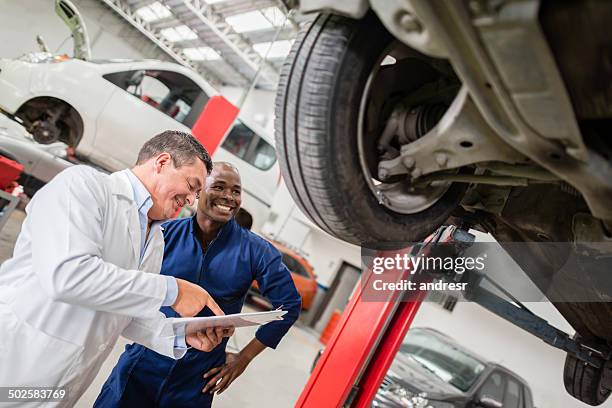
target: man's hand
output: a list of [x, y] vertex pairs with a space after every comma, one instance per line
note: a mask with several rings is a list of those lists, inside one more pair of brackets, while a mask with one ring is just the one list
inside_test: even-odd
[[192, 317], [197, 315], [204, 307], [208, 306], [215, 315], [224, 315], [224, 313], [207, 291], [200, 286], [182, 279], [177, 278], [178, 294], [175, 302], [171, 307], [182, 317]]
[[224, 337], [230, 337], [234, 332], [234, 327], [217, 327], [215, 328], [207, 328], [203, 331], [199, 331], [186, 336], [186, 343], [197, 350], [205, 352], [209, 352], [219, 345]]
[[228, 352], [226, 355], [226, 363], [222, 366], [213, 368], [203, 375], [203, 379], [210, 378], [206, 385], [201, 392], [205, 393], [207, 392], [220, 394], [238, 377], [242, 374], [250, 362], [251, 359], [239, 353], [232, 353]]

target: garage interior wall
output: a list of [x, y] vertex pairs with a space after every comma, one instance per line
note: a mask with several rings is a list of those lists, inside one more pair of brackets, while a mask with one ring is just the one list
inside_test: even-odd
[[343, 242], [327, 234], [311, 223], [295, 204], [285, 184], [281, 183], [274, 197], [271, 207], [271, 215], [262, 228], [263, 234], [295, 248], [300, 248], [308, 261], [312, 264], [319, 284], [328, 287], [333, 283], [334, 276], [343, 261], [360, 267], [360, 248]]
[[[55, 53], [72, 55], [73, 44], [68, 27], [55, 13], [53, 0], [0, 0], [0, 6], [2, 10], [0, 17], [0, 34], [4, 40], [10, 37], [11, 41], [0, 41], [0, 56], [7, 58], [14, 58], [28, 52], [35, 52], [39, 50], [36, 41], [36, 36], [41, 35], [51, 52]], [[96, 0], [72, 0], [84, 19], [89, 36], [92, 50], [92, 58], [97, 59], [122, 58], [134, 59], [149, 58], [171, 60], [165, 53], [158, 49], [155, 45], [100, 2]]]
[[[274, 106], [275, 92], [261, 89], [253, 89], [248, 94], [241, 108], [241, 114], [249, 118], [254, 123], [264, 129], [269, 138], [273, 140], [274, 136]], [[243, 88], [232, 86], [225, 86], [220, 89], [221, 94], [234, 104], [238, 105], [245, 91]]]
[[334, 282], [343, 264], [349, 264], [361, 269], [360, 248], [341, 241], [324, 232], [316, 226], [302, 213], [293, 200], [284, 182], [282, 181], [273, 199], [268, 220], [261, 229], [263, 235], [281, 242], [293, 248], [299, 248], [301, 253], [313, 267], [319, 287], [310, 310], [302, 313], [300, 320], [308, 325], [313, 326], [320, 332], [328, 322], [321, 320], [321, 316], [327, 318], [331, 315], [332, 310], [318, 310], [327, 307], [334, 308], [333, 304], [327, 305], [326, 302], [330, 300], [327, 292]]
[[[52, 53], [73, 55], [73, 44], [68, 27], [55, 13], [53, 0], [0, 0], [0, 39], [0, 58], [16, 58], [26, 53], [39, 51], [35, 37], [40, 34]], [[97, 0], [71, 0], [84, 18], [89, 36], [93, 59], [156, 59], [174, 62], [170, 57], [132, 26]], [[268, 131], [272, 137], [274, 100], [275, 92], [265, 90], [255, 90], [249, 93], [242, 108], [243, 112], [252, 121]], [[238, 87], [226, 86], [218, 90], [228, 99], [237, 104], [245, 89]]]

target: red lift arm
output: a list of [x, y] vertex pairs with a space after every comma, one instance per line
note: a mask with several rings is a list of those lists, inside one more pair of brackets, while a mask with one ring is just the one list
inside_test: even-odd
[[[320, 358], [295, 406], [297, 408], [336, 408], [347, 406], [354, 408], [364, 408], [369, 407], [407, 332], [427, 292], [414, 292], [413, 297], [400, 302], [398, 291], [390, 292], [384, 302], [362, 301], [363, 287], [373, 287], [369, 284], [378, 276], [368, 269], [344, 311], [344, 312], [326, 348]], [[452, 241], [456, 227], [444, 227], [429, 238], [426, 243], [434, 239], [439, 243]], [[410, 270], [405, 270], [399, 277], [404, 279], [410, 275]], [[411, 247], [397, 253], [410, 252]]]

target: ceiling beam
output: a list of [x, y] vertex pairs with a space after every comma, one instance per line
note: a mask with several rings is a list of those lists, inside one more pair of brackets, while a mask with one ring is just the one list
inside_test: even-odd
[[201, 22], [207, 26], [209, 30], [227, 46], [232, 53], [238, 56], [242, 63], [244, 63], [252, 71], [251, 78], [253, 80], [259, 71], [260, 81], [266, 82], [268, 86], [275, 86], [278, 81], [279, 73], [276, 67], [261, 58], [252, 47], [251, 43], [246, 36], [238, 33], [226, 22], [223, 16], [214, 11], [214, 9], [201, 0], [180, 0], [170, 1], [166, 0], [164, 3], [170, 7], [182, 4]]
[[100, 0], [149, 39], [178, 63], [184, 66], [192, 69], [199, 73], [207, 81], [215, 88], [220, 88], [224, 83], [219, 77], [186, 56], [181, 49], [177, 47], [166, 39], [156, 30], [152, 30], [150, 25], [146, 21], [136, 14], [129, 5], [120, 0]]

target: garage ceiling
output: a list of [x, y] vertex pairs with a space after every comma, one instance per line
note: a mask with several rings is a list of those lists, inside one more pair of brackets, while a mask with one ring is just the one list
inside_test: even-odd
[[281, 65], [290, 48], [299, 27], [295, 17], [289, 15], [280, 0], [99, 0], [118, 14], [158, 46], [178, 63], [191, 67], [200, 73], [214, 86], [230, 85], [244, 87], [249, 87], [257, 75], [256, 87], [273, 90], [277, 84]]

